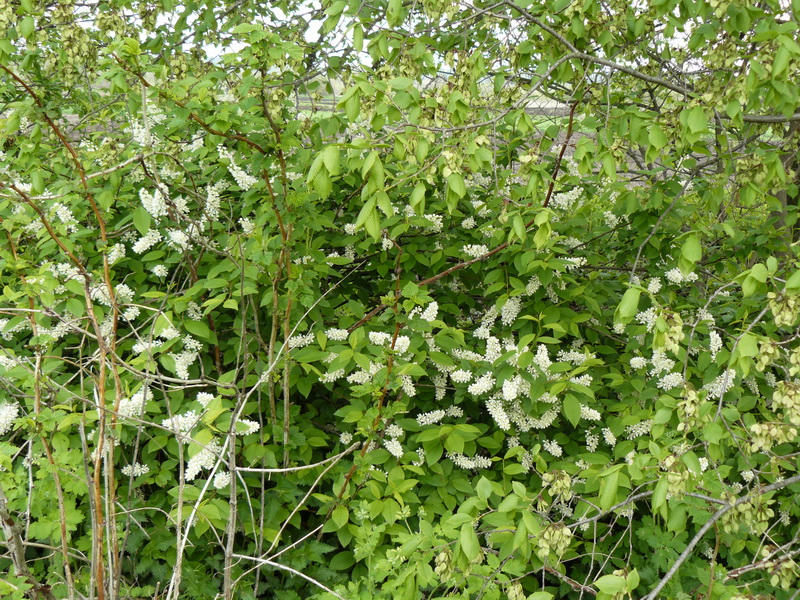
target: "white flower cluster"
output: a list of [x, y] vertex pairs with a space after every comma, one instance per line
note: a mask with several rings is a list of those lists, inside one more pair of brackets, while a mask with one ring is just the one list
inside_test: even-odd
[[124, 244], [120, 243], [115, 243], [111, 248], [108, 253], [107, 259], [109, 264], [112, 265], [125, 256], [126, 252], [126, 248]]
[[436, 214], [424, 214], [423, 217], [424, 218], [431, 222], [431, 225], [425, 228], [426, 233], [441, 233], [443, 226], [443, 216]]
[[202, 408], [207, 408], [209, 404], [213, 401], [215, 397], [213, 394], [206, 392], [201, 392], [197, 394], [196, 400], [204, 407]]
[[646, 325], [648, 333], [652, 331], [656, 321], [659, 315], [655, 307], [651, 307], [646, 310], [638, 313], [635, 317], [636, 321], [641, 324]]
[[648, 362], [646, 358], [641, 356], [637, 356], [630, 359], [630, 364], [631, 368], [636, 369], [641, 369], [646, 367]]
[[231, 473], [227, 471], [220, 471], [215, 474], [213, 481], [213, 485], [215, 489], [221, 489], [226, 487], [230, 484], [231, 478]]
[[604, 215], [604, 219], [606, 226], [612, 229], [618, 226], [621, 220], [620, 218], [610, 211], [605, 211]]
[[249, 218], [245, 217], [241, 217], [238, 221], [243, 234], [246, 236], [250, 236], [254, 233], [256, 229], [256, 225]]
[[153, 394], [147, 386], [144, 386], [129, 398], [122, 399], [119, 404], [118, 411], [118, 415], [125, 417], [140, 417], [143, 415], [146, 402], [152, 400]]
[[178, 415], [162, 420], [162, 426], [174, 432], [187, 444], [190, 440], [187, 436], [200, 421], [201, 417], [195, 410], [190, 410], [182, 415]]
[[652, 428], [653, 424], [653, 420], [649, 419], [633, 425], [628, 425], [626, 428], [626, 435], [629, 440], [632, 440], [643, 435], [649, 434]]
[[505, 411], [501, 402], [495, 398], [491, 398], [486, 403], [487, 408], [494, 421], [501, 430], [506, 431], [510, 430], [511, 424], [508, 415]]
[[201, 450], [188, 461], [185, 473], [185, 479], [188, 481], [194, 480], [199, 474], [202, 469], [209, 469], [213, 468], [221, 449], [218, 441], [215, 439], [208, 443], [206, 447]]
[[711, 330], [709, 334], [709, 351], [711, 355], [711, 359], [715, 360], [717, 353], [721, 350], [722, 346], [722, 339], [720, 335], [715, 330]]
[[10, 430], [19, 413], [19, 406], [15, 403], [3, 402], [5, 403], [0, 404], [0, 435], [3, 435]]
[[136, 477], [148, 473], [150, 469], [149, 465], [137, 463], [126, 465], [122, 467], [121, 471], [123, 475], [129, 477], [131, 476]]
[[465, 245], [463, 248], [463, 253], [472, 258], [478, 258], [488, 253], [490, 251], [486, 245]]
[[575, 187], [568, 191], [554, 194], [551, 199], [550, 206], [555, 209], [568, 210], [573, 206], [580, 196], [583, 190], [579, 187]]
[[217, 149], [220, 157], [229, 160], [228, 170], [236, 181], [238, 186], [244, 191], [250, 190], [258, 181], [258, 179], [250, 175], [240, 167], [236, 163], [233, 156], [223, 145], [219, 145]]
[[[247, 419], [240, 419], [237, 421], [236, 436], [244, 436], [252, 434], [258, 432], [260, 428], [260, 424], [255, 421]], [[243, 428], [239, 429], [241, 425]]]
[[370, 341], [373, 345], [380, 346], [384, 346], [390, 341], [392, 337], [389, 333], [383, 332], [374, 331], [368, 333], [368, 337]]
[[73, 233], [77, 232], [77, 222], [72, 212], [68, 207], [61, 203], [56, 203], [51, 207], [60, 222], [67, 226], [65, 227], [69, 233]]
[[287, 345], [289, 349], [293, 349], [302, 348], [314, 342], [314, 334], [310, 332], [306, 334], [302, 334], [290, 337], [288, 341]]
[[702, 389], [708, 391], [708, 399], [715, 398], [720, 399], [725, 393], [733, 387], [736, 375], [736, 371], [733, 369], [728, 369], [710, 383], [705, 385]]
[[347, 329], [332, 328], [325, 331], [325, 334], [328, 339], [332, 341], [346, 341], [349, 335]]
[[331, 383], [337, 380], [343, 378], [345, 373], [343, 369], [339, 369], [334, 371], [323, 374], [320, 378], [321, 383]]
[[545, 440], [543, 443], [543, 448], [553, 456], [557, 458], [563, 456], [563, 450], [561, 446], [557, 442], [553, 440]]
[[195, 301], [190, 301], [187, 306], [186, 312], [188, 317], [193, 320], [202, 320], [202, 312], [199, 305]]
[[508, 299], [501, 309], [500, 314], [501, 323], [505, 326], [509, 326], [514, 323], [521, 309], [521, 302], [519, 297], [514, 297]]
[[526, 285], [525, 291], [525, 295], [532, 295], [538, 291], [541, 287], [541, 282], [538, 276], [534, 274]]
[[601, 418], [601, 414], [596, 410], [589, 407], [585, 405], [581, 404], [581, 418], [591, 421], [599, 421]]
[[213, 184], [208, 184], [206, 192], [206, 200], [204, 208], [205, 217], [212, 221], [216, 221], [219, 217], [220, 206], [221, 198], [220, 194], [225, 185], [224, 181], [220, 181]]
[[469, 469], [473, 470], [490, 468], [492, 464], [491, 458], [478, 456], [470, 458], [460, 453], [451, 453], [449, 452], [445, 455], [458, 467], [464, 469]]
[[494, 388], [495, 382], [494, 376], [490, 373], [486, 373], [481, 376], [473, 383], [468, 388], [468, 392], [473, 395], [477, 396], [489, 392]]
[[170, 353], [169, 356], [172, 357], [175, 362], [176, 375], [180, 379], [187, 380], [190, 378], [188, 369], [194, 362], [198, 356], [197, 352], [189, 351], [184, 351], [180, 353]]
[[400, 378], [402, 388], [405, 394], [409, 397], [414, 397], [416, 394], [416, 389], [412, 379], [409, 375], [401, 375]]
[[140, 254], [144, 253], [157, 243], [162, 240], [162, 234], [157, 230], [151, 229], [133, 245], [132, 249], [135, 253]]
[[649, 372], [650, 376], [657, 376], [663, 372], [667, 372], [671, 371], [675, 364], [675, 361], [667, 357], [663, 351], [655, 350], [651, 359], [652, 368]]
[[658, 382], [657, 385], [658, 388], [666, 391], [683, 385], [684, 381], [682, 373], [676, 372], [672, 372], [674, 373], [669, 373], [661, 378]]
[[391, 454], [397, 458], [401, 458], [404, 453], [400, 440], [404, 433], [403, 429], [395, 424], [393, 424], [386, 428], [386, 437], [389, 439], [384, 439], [384, 445]]
[[435, 301], [431, 301], [420, 315], [420, 318], [428, 322], [432, 322], [437, 318], [439, 307], [438, 303]]
[[450, 372], [450, 376], [453, 382], [458, 383], [468, 383], [472, 378], [472, 373], [469, 371], [461, 369]]
[[186, 250], [191, 248], [191, 240], [188, 234], [181, 229], [167, 229], [168, 237], [167, 244], [172, 248], [180, 250]]
[[446, 415], [445, 411], [440, 409], [425, 413], [419, 414], [416, 419], [418, 424], [421, 426], [437, 424], [443, 419]]
[[647, 289], [650, 294], [656, 294], [662, 289], [662, 284], [661, 279], [656, 277], [650, 279], [648, 284]]
[[670, 270], [665, 273], [665, 277], [673, 284], [679, 284], [697, 281], [699, 276], [694, 272], [684, 275], [680, 269], [676, 267]]
[[168, 215], [168, 211], [164, 196], [159, 189], [156, 189], [154, 193], [152, 194], [142, 187], [139, 191], [139, 196], [143, 207], [153, 218], [157, 219]]
[[564, 259], [567, 263], [566, 267], [568, 271], [572, 271], [578, 268], [585, 266], [587, 263], [587, 259], [584, 257], [568, 257]]

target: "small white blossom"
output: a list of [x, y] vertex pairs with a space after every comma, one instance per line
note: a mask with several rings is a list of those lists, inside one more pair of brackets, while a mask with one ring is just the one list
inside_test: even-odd
[[332, 328], [325, 331], [325, 334], [328, 339], [332, 341], [346, 341], [348, 338], [348, 331], [345, 329]]
[[493, 389], [495, 382], [494, 376], [490, 373], [486, 373], [480, 377], [468, 387], [468, 392], [473, 395], [480, 395], [490, 391]]
[[488, 253], [489, 249], [486, 245], [465, 245], [463, 248], [463, 252], [468, 256], [474, 258], [478, 258]]
[[132, 476], [136, 477], [137, 476], [143, 475], [149, 472], [150, 468], [148, 465], [144, 465], [137, 462], [130, 465], [126, 465], [122, 467], [121, 471], [123, 475], [128, 477]]
[[0, 435], [3, 435], [10, 430], [19, 413], [19, 404], [5, 402], [0, 405]]
[[557, 458], [562, 456], [563, 450], [561, 446], [556, 442], [552, 440], [547, 440], [543, 442], [543, 448], [552, 455]]
[[221, 471], [216, 473], [213, 480], [213, 484], [216, 489], [221, 489], [226, 487], [230, 484], [231, 478], [230, 472], [226, 471]]

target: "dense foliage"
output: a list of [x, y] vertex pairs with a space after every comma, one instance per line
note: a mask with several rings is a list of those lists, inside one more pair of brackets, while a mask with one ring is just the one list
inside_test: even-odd
[[301, 2], [0, 0], [0, 284], [0, 519], [3, 531], [0, 596], [12, 598], [529, 598], [797, 598], [800, 374], [800, 273], [796, 256], [800, 4], [733, 0], [573, 1], [398, 0]]

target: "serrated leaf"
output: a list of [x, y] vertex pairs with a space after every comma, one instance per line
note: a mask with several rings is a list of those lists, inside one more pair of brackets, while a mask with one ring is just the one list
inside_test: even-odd
[[330, 145], [322, 152], [322, 160], [329, 174], [332, 176], [338, 175], [339, 171], [339, 148], [334, 145]]
[[368, 200], [362, 208], [359, 213], [355, 222], [355, 227], [358, 228], [365, 224], [366, 221], [371, 212], [375, 210], [377, 199], [373, 197]]
[[380, 237], [380, 217], [378, 213], [377, 209], [373, 209], [367, 216], [364, 225], [366, 231], [374, 240], [378, 240]]

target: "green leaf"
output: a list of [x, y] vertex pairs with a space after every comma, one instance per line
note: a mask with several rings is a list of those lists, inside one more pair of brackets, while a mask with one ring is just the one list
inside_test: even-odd
[[355, 222], [355, 227], [358, 228], [365, 224], [367, 220], [371, 213], [375, 211], [376, 206], [377, 202], [377, 198], [373, 197], [368, 200], [362, 208], [359, 213]]
[[662, 129], [657, 125], [653, 125], [650, 129], [648, 133], [648, 139], [651, 145], [656, 148], [660, 149], [664, 147], [668, 144], [668, 140]]
[[323, 162], [330, 176], [338, 175], [339, 171], [339, 150], [338, 146], [333, 145], [329, 146], [323, 151], [322, 156]]
[[462, 525], [459, 539], [462, 551], [469, 561], [473, 561], [481, 554], [481, 550], [479, 540], [471, 521]]
[[515, 215], [512, 223], [514, 234], [518, 237], [520, 241], [524, 241], [526, 237], [526, 231], [524, 223], [520, 215]]
[[578, 426], [581, 416], [581, 405], [579, 400], [572, 394], [568, 394], [565, 398], [562, 408], [562, 411], [565, 416], [574, 427]]
[[655, 487], [652, 498], [652, 502], [653, 510], [656, 511], [662, 507], [665, 503], [668, 490], [668, 481], [666, 475], [659, 478], [659, 480]]
[[627, 580], [620, 576], [614, 574], [602, 576], [593, 583], [602, 593], [613, 595], [626, 591], [627, 587]]
[[699, 476], [702, 472], [701, 464], [697, 456], [694, 452], [690, 451], [681, 456], [682, 461], [690, 471]]
[[759, 263], [754, 265], [750, 271], [750, 276], [760, 283], [766, 283], [767, 279], [769, 275], [767, 268], [764, 264]]
[[753, 357], [758, 356], [758, 339], [754, 334], [747, 332], [741, 338], [737, 347], [738, 352], [740, 356]]
[[133, 211], [133, 222], [135, 227], [140, 234], [144, 236], [150, 230], [151, 222], [151, 215], [142, 207], [140, 206]]
[[772, 65], [772, 76], [777, 76], [782, 74], [788, 67], [791, 55], [788, 49], [782, 45], [777, 50]]
[[349, 512], [346, 506], [342, 505], [339, 505], [332, 511], [331, 516], [332, 520], [336, 525], [338, 529], [342, 528], [348, 523], [349, 517]]
[[485, 477], [481, 477], [476, 486], [476, 490], [478, 497], [482, 500], [487, 500], [492, 492], [492, 485], [490, 481]]
[[456, 173], [452, 173], [447, 177], [448, 184], [448, 188], [454, 192], [461, 199], [466, 193], [466, 186], [464, 182], [463, 178], [460, 174]]
[[800, 271], [795, 271], [787, 280], [785, 286], [787, 292], [796, 293], [800, 290]]
[[616, 322], [626, 323], [630, 322], [637, 313], [641, 290], [634, 288], [629, 288], [625, 293], [616, 311], [615, 318]]
[[693, 107], [688, 113], [686, 119], [687, 126], [692, 133], [698, 133], [706, 131], [708, 126], [707, 118], [702, 108], [698, 107]]
[[699, 235], [695, 233], [691, 233], [686, 239], [681, 249], [681, 256], [692, 263], [698, 262], [702, 257], [702, 250], [700, 242]]
[[373, 209], [367, 216], [364, 225], [366, 232], [376, 241], [380, 238], [381, 232], [381, 226], [380, 228], [381, 221], [377, 209]]
[[619, 472], [618, 470], [611, 473], [607, 476], [601, 479], [601, 491], [599, 501], [600, 509], [607, 510], [613, 506], [616, 502], [616, 498], [619, 485]]

